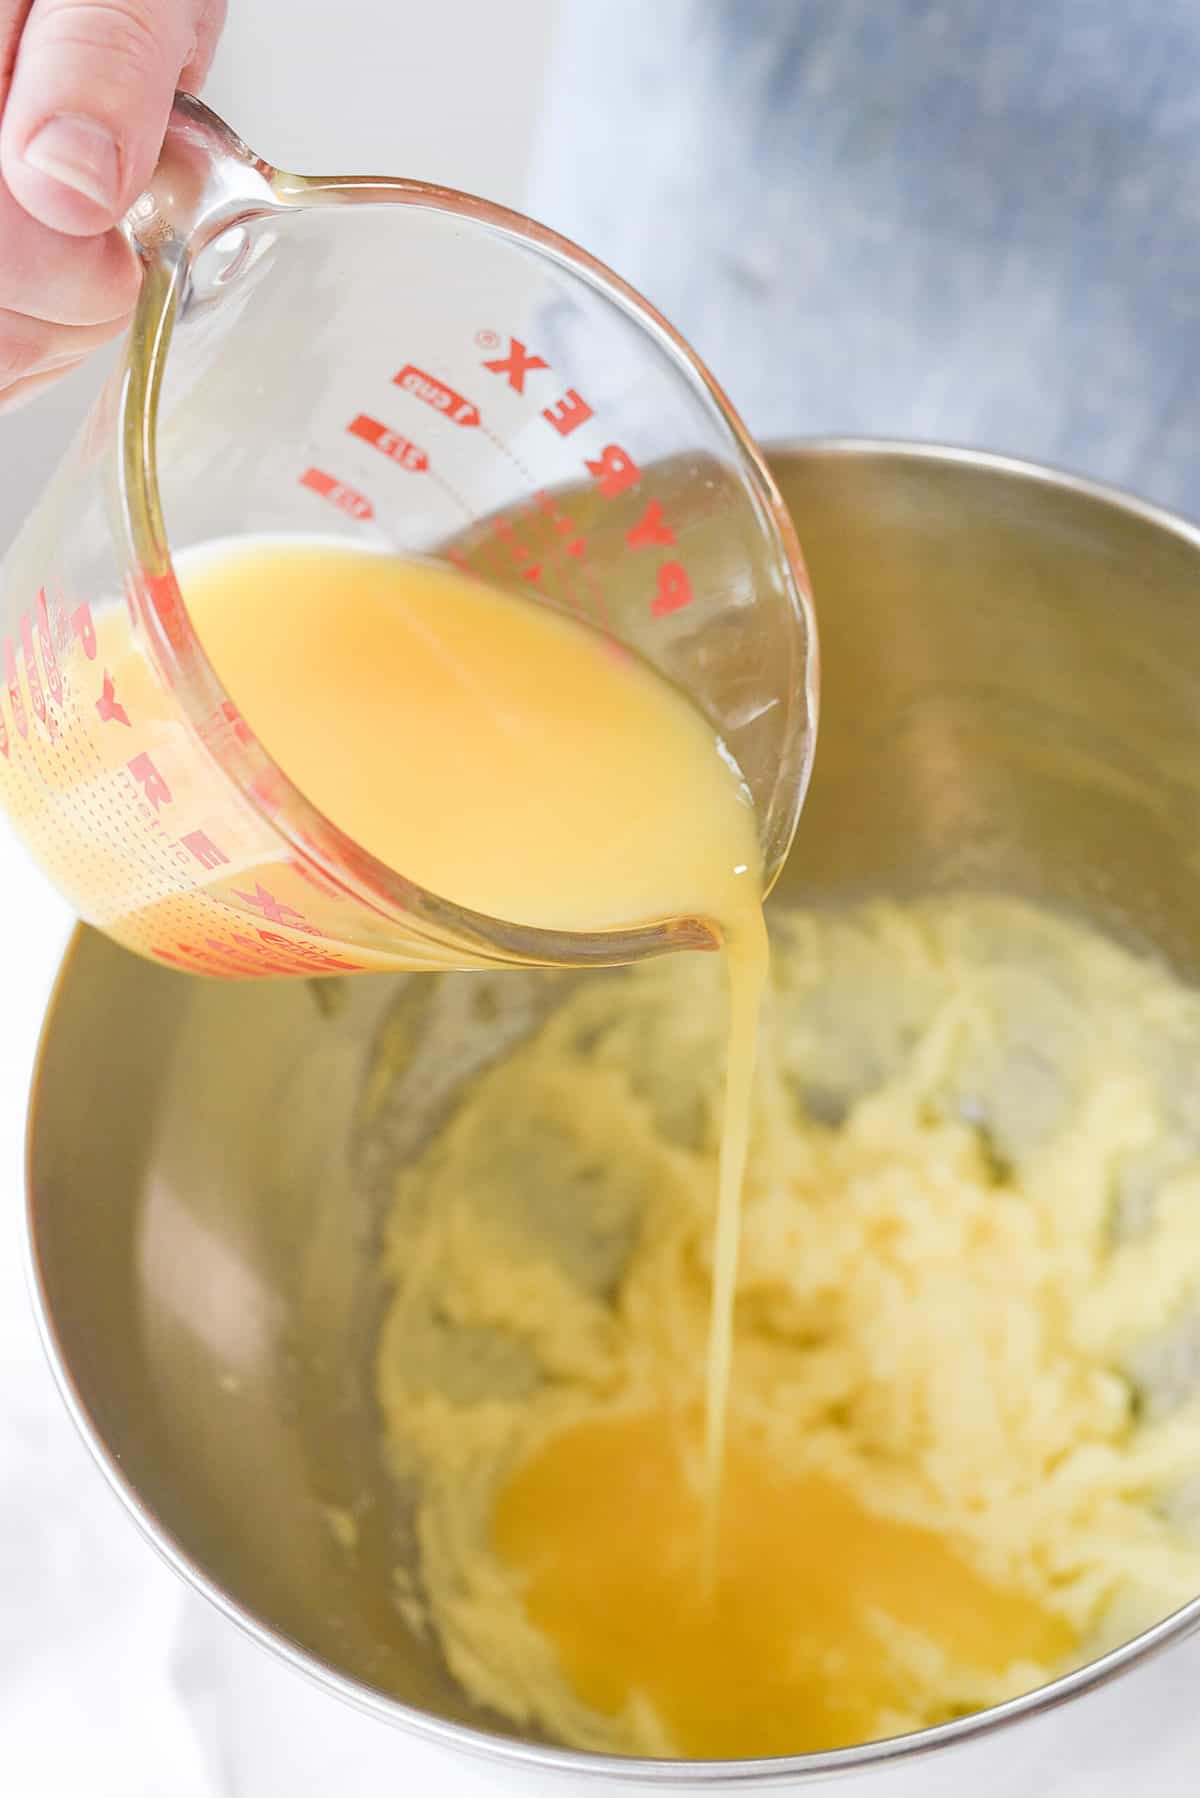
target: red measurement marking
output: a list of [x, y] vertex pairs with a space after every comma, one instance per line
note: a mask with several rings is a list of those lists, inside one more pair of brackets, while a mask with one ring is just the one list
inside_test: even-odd
[[637, 483], [641, 477], [641, 471], [630, 455], [618, 445], [610, 444], [605, 447], [598, 458], [585, 460], [585, 467], [596, 481], [602, 494], [606, 497], [614, 497]]
[[157, 813], [161, 806], [172, 802], [171, 790], [157, 769], [150, 755], [146, 752], [142, 752], [127, 763], [128, 772], [143, 789], [145, 797]]
[[293, 858], [288, 864], [294, 873], [306, 881], [313, 889], [326, 898], [340, 899], [344, 896], [342, 890], [332, 881], [321, 874], [307, 862]]
[[500, 516], [493, 521], [495, 533], [508, 545], [512, 558], [517, 561], [528, 558], [532, 552], [519, 541], [513, 524], [510, 519]]
[[154, 958], [171, 966], [190, 972], [211, 972], [194, 953], [188, 944], [177, 942], [171, 950], [158, 945], [151, 945], [150, 952]]
[[[139, 575], [140, 594], [144, 594], [151, 611], [169, 645], [178, 653], [187, 653], [191, 646], [191, 635], [177, 587], [172, 574], [152, 575], [142, 570]], [[169, 688], [175, 684], [169, 669], [160, 670], [160, 678]]]
[[53, 606], [52, 623], [52, 631], [56, 654], [60, 656], [65, 655], [70, 645], [71, 629], [69, 621], [60, 591], [57, 595]]
[[221, 707], [221, 714], [230, 726], [237, 741], [243, 745], [248, 745], [254, 741], [252, 732], [231, 700], [225, 700]]
[[422, 472], [428, 469], [428, 456], [422, 449], [369, 415], [359, 414], [351, 422], [347, 428], [350, 433], [372, 445], [390, 460], [411, 472]]
[[665, 521], [659, 501], [651, 499], [637, 524], [626, 532], [626, 543], [633, 548], [652, 545], [673, 545], [675, 541], [675, 532]]
[[212, 840], [203, 830], [196, 830], [185, 835], [180, 839], [181, 843], [204, 868], [209, 869], [229, 863], [229, 858]]
[[5, 667], [9, 697], [15, 725], [18, 732], [23, 739], [27, 739], [29, 729], [27, 713], [19, 682], [14, 645], [11, 638], [6, 638], [4, 645]]
[[543, 489], [536, 489], [532, 496], [533, 506], [545, 515], [561, 534], [568, 533], [575, 528], [571, 519], [559, 509], [551, 495]]
[[234, 932], [229, 945], [216, 938], [205, 939], [207, 948], [226, 962], [226, 971], [258, 976], [275, 973], [308, 975], [336, 971], [361, 971], [361, 965], [306, 943], [297, 943], [269, 931], [259, 931], [257, 940]]
[[552, 406], [543, 409], [542, 416], [564, 438], [592, 418], [593, 410], [574, 388], [567, 390], [560, 400]]
[[49, 615], [45, 590], [43, 587], [38, 594], [36, 605], [38, 638], [46, 684], [51, 700], [59, 707], [63, 703], [63, 688]]
[[[307, 972], [307, 963], [294, 954], [280, 956], [272, 949], [265, 947], [266, 933], [260, 932], [254, 938], [235, 931], [231, 933], [230, 943], [236, 947], [226, 947], [225, 954], [236, 958], [236, 965], [255, 973], [292, 973], [302, 970]], [[298, 949], [300, 945], [291, 945], [286, 938], [277, 938], [288, 949]]]
[[314, 945], [296, 943], [271, 931], [261, 930], [257, 933], [262, 941], [281, 950], [288, 951], [296, 957], [297, 964], [304, 972], [312, 969], [356, 971], [360, 965], [340, 958]]
[[539, 355], [527, 353], [524, 343], [514, 337], [510, 337], [510, 348], [508, 357], [485, 360], [482, 365], [488, 371], [495, 374], [505, 374], [509, 385], [516, 393], [523, 394], [526, 374], [532, 371], [549, 369], [549, 363]]
[[260, 977], [271, 972], [284, 972], [284, 965], [272, 959], [259, 961], [253, 954], [244, 953], [217, 938], [210, 937], [205, 939], [205, 947], [220, 959], [228, 973]]
[[258, 945], [251, 942], [252, 955], [246, 955], [215, 938], [207, 938], [203, 947], [178, 940], [171, 950], [160, 947], [152, 948], [151, 953], [158, 959], [190, 972], [225, 978], [240, 975], [256, 978], [265, 977], [273, 973], [288, 974], [298, 971], [294, 965], [267, 955]]
[[21, 615], [19, 624], [25, 673], [32, 707], [34, 714], [43, 727], [47, 727], [47, 711], [44, 690], [34, 649], [33, 626], [30, 614], [26, 612]]
[[102, 695], [95, 702], [96, 709], [102, 722], [114, 721], [128, 727], [132, 724], [125, 709], [116, 698], [114, 680], [106, 669], [103, 675]]
[[361, 493], [339, 481], [324, 471], [309, 467], [300, 478], [300, 484], [326, 499], [339, 510], [360, 521], [365, 521], [374, 517], [373, 504]]
[[394, 377], [394, 384], [459, 426], [472, 427], [480, 425], [480, 413], [478, 407], [451, 388], [410, 363]]
[[683, 565], [676, 561], [663, 564], [658, 571], [656, 595], [651, 606], [652, 616], [659, 617], [667, 615], [689, 605], [693, 597], [690, 579]]
[[74, 611], [71, 618], [71, 629], [73, 635], [82, 648], [88, 660], [94, 660], [97, 653], [97, 642], [94, 624], [88, 604], [84, 600]]
[[504, 542], [511, 558], [518, 566], [522, 578], [536, 585], [541, 579], [542, 569], [540, 564], [533, 560], [533, 551], [519, 540], [511, 522], [503, 518], [499, 518], [494, 521], [495, 532]]
[[229, 940], [232, 945], [261, 957], [267, 953], [262, 942], [258, 940], [258, 936], [252, 937], [237, 931], [231, 931]]
[[260, 930], [255, 938], [234, 931], [228, 941], [215, 937], [206, 938], [203, 946], [177, 940], [171, 947], [153, 946], [149, 952], [161, 961], [194, 972], [226, 976], [242, 974], [253, 977], [281, 974], [285, 975], [361, 971], [362, 965], [307, 943], [296, 943], [273, 932]]
[[565, 553], [577, 557], [582, 557], [586, 547], [585, 540], [579, 534], [574, 520], [560, 510], [549, 495], [543, 490], [537, 490], [533, 497], [535, 506], [547, 517], [558, 535], [571, 537], [572, 541], [563, 546]]
[[265, 811], [270, 812], [277, 811], [282, 803], [284, 790], [283, 782], [279, 774], [268, 769], [252, 778], [250, 789], [252, 796]]

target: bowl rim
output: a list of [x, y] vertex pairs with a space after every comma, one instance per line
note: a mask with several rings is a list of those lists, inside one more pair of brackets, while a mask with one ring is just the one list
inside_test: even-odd
[[[1108, 1683], [1200, 1629], [1200, 1595], [1127, 1642], [1032, 1692], [932, 1728], [845, 1748], [797, 1755], [738, 1760], [661, 1760], [594, 1753], [528, 1742], [432, 1715], [356, 1680], [258, 1617], [200, 1565], [138, 1492], [85, 1400], [54, 1317], [43, 1252], [39, 1202], [33, 1168], [40, 1123], [45, 1060], [88, 928], [81, 924], [74, 928], [57, 972], [41, 1028], [30, 1087], [25, 1140], [26, 1265], [41, 1343], [67, 1410], [107, 1484], [162, 1560], [241, 1632], [326, 1691], [364, 1713], [436, 1745], [482, 1760], [508, 1762], [513, 1768], [662, 1786], [801, 1783], [923, 1759], [954, 1745], [985, 1738], [1025, 1719], [1044, 1715]], [[1200, 527], [1162, 506], [1083, 475], [1013, 456], [934, 442], [870, 436], [813, 436], [769, 441], [762, 448], [767, 463], [834, 457], [970, 467], [1078, 495], [1142, 519], [1200, 550]]]

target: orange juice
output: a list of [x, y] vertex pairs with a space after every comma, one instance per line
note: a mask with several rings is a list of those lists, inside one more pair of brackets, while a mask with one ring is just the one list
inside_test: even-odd
[[781, 1472], [740, 1439], [729, 1444], [711, 1581], [697, 1579], [708, 1527], [703, 1504], [681, 1476], [679, 1448], [670, 1419], [640, 1417], [597, 1421], [556, 1435], [516, 1472], [500, 1496], [492, 1530], [496, 1552], [525, 1577], [525, 1611], [553, 1642], [574, 1693], [600, 1713], [617, 1715], [635, 1699], [649, 1702], [681, 1754], [697, 1758], [739, 1758], [818, 1751], [870, 1739], [889, 1712], [904, 1712], [910, 1700], [902, 1662], [890, 1653], [890, 1631], [918, 1637], [924, 1653], [942, 1654], [951, 1672], [1001, 1673], [1013, 1663], [1054, 1664], [1074, 1645], [1070, 1628], [1031, 1597], [996, 1586], [969, 1565], [941, 1534], [872, 1511], [825, 1472]]
[[757, 1019], [766, 966], [759, 849], [750, 794], [714, 729], [682, 694], [619, 646], [567, 618], [438, 563], [406, 561], [320, 540], [264, 539], [192, 552], [180, 562], [181, 585], [197, 632], [221, 681], [267, 751], [311, 802], [380, 861], [457, 904], [522, 924], [581, 931], [687, 916], [709, 921], [727, 956], [732, 1005], [725, 1124], [719, 1175], [704, 1468], [709, 1534], [715, 1527], [729, 1386], [740, 1194], [747, 1145]]

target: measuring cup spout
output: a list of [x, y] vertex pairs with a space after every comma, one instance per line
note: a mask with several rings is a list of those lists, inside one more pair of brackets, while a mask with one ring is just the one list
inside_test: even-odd
[[142, 258], [182, 256], [188, 248], [196, 248], [236, 220], [276, 209], [281, 202], [271, 189], [276, 170], [254, 154], [220, 118], [191, 94], [177, 93], [156, 171], [148, 189], [135, 201], [122, 223], [126, 236]]

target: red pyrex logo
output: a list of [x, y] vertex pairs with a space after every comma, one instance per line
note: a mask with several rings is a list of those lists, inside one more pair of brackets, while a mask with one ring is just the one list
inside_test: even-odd
[[[583, 466], [604, 498], [613, 498], [641, 484], [642, 472], [632, 455], [621, 444], [609, 442], [595, 455], [583, 455]], [[509, 336], [508, 353], [483, 359], [480, 365], [492, 377], [502, 377], [512, 391], [524, 398], [529, 377], [545, 376], [557, 384], [552, 364], [542, 355], [532, 352], [522, 340]], [[648, 605], [653, 617], [662, 618], [691, 605], [694, 593], [686, 565], [674, 555], [659, 561]], [[626, 542], [631, 550], [670, 550], [676, 547], [676, 532], [658, 499], [649, 497], [639, 519], [625, 531]], [[541, 418], [560, 438], [568, 439], [595, 417], [594, 408], [578, 390], [569, 386], [541, 410]], [[502, 521], [495, 525], [498, 534], [509, 539], [510, 551], [524, 578], [537, 585], [542, 568], [531, 559], [512, 528]], [[500, 339], [493, 330], [476, 333], [476, 343], [499, 347]], [[534, 494], [535, 508], [553, 513], [554, 507], [543, 494]], [[567, 554], [583, 553], [582, 538], [566, 546]], [[568, 532], [574, 531], [568, 520], [563, 521]]]

